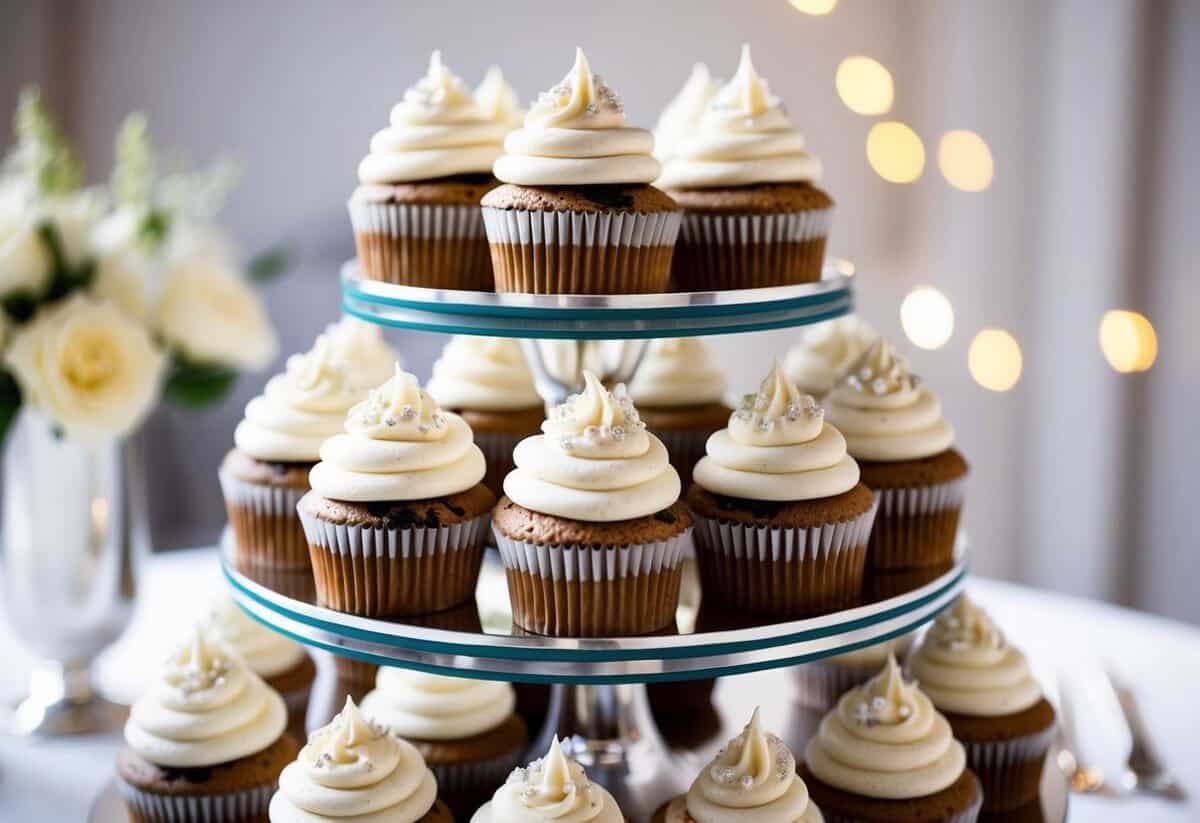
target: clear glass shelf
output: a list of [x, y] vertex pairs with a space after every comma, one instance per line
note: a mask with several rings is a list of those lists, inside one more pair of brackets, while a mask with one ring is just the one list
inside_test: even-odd
[[827, 261], [823, 279], [816, 283], [755, 289], [627, 295], [538, 295], [432, 289], [396, 285], [365, 279], [356, 260], [345, 264], [341, 274], [343, 311], [369, 322], [411, 330], [519, 338], [601, 340], [689, 337], [765, 331], [814, 324], [850, 313], [853, 305], [853, 267], [845, 261]]

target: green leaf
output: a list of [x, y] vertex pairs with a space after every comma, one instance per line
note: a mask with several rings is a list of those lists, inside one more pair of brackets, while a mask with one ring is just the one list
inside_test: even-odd
[[285, 247], [282, 246], [266, 250], [254, 256], [249, 262], [247, 268], [247, 275], [253, 283], [264, 284], [273, 280], [287, 271], [292, 265], [291, 252]]
[[60, 299], [76, 289], [85, 288], [91, 283], [95, 273], [96, 265], [94, 260], [89, 260], [75, 268], [68, 267], [57, 228], [51, 223], [43, 223], [38, 228], [39, 235], [51, 258], [53, 274], [45, 299], [48, 302]]
[[21, 290], [10, 293], [4, 297], [0, 304], [10, 320], [18, 324], [24, 323], [31, 319], [36, 311], [39, 300], [35, 294], [27, 290]]
[[167, 214], [159, 210], [152, 210], [147, 212], [138, 229], [138, 238], [147, 247], [152, 250], [157, 250], [161, 248], [166, 239], [170, 225]]
[[164, 388], [164, 395], [168, 400], [186, 408], [195, 409], [214, 404], [224, 398], [232, 388], [237, 378], [237, 372], [227, 366], [193, 362], [177, 355], [173, 360]]
[[10, 373], [6, 371], [0, 371], [0, 446], [2, 446], [8, 430], [14, 421], [22, 403], [20, 388]]

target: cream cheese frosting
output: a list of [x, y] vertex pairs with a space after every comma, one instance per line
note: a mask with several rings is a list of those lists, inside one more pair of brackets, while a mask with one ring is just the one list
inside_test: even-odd
[[415, 747], [366, 721], [351, 699], [347, 698], [345, 706], [330, 724], [312, 733], [296, 761], [285, 767], [279, 778], [279, 789], [271, 800], [269, 815], [272, 823], [318, 823], [322, 821], [347, 819], [359, 823], [414, 823], [428, 813], [438, 799], [436, 779]]
[[453, 337], [433, 365], [431, 378], [427, 385], [428, 392], [445, 408], [501, 412], [534, 408], [543, 404], [519, 343], [512, 339], [463, 335]]
[[282, 697], [265, 684], [236, 653], [196, 627], [189, 639], [168, 656], [150, 687], [132, 706], [124, 731], [125, 741], [136, 754], [148, 762], [162, 767], [200, 768], [229, 762], [261, 752], [279, 740], [287, 724], [287, 711]]
[[679, 144], [694, 134], [705, 111], [720, 88], [720, 82], [713, 77], [705, 63], [696, 63], [682, 88], [663, 110], [653, 131], [655, 156], [664, 163], [670, 158]]
[[494, 164], [494, 174], [500, 181], [527, 186], [560, 186], [650, 183], [659, 175], [660, 165], [652, 155], [654, 139], [649, 131], [627, 127], [622, 103], [616, 93], [597, 75], [593, 74], [582, 49], [577, 49], [573, 66], [561, 82], [539, 96], [526, 115], [523, 127], [508, 134], [504, 141], [504, 153]]
[[668, 189], [706, 188], [789, 182], [815, 182], [821, 177], [820, 161], [806, 151], [803, 136], [791, 125], [781, 100], [771, 93], [766, 80], [757, 73], [751, 59], [749, 46], [744, 44], [737, 71], [731, 80], [716, 93], [696, 126], [693, 136], [679, 142], [656, 185]]
[[966, 765], [964, 748], [953, 737], [949, 724], [914, 682], [905, 682], [894, 657], [890, 657], [881, 672], [865, 684], [846, 693], [831, 712], [823, 718], [817, 733], [807, 744], [805, 755], [808, 768], [817, 779], [830, 786], [856, 795], [882, 799], [909, 799], [935, 794], [949, 787], [960, 777]]
[[690, 406], [722, 402], [726, 386], [725, 378], [710, 349], [702, 340], [694, 338], [668, 338], [651, 341], [628, 387], [630, 396], [635, 403], [657, 407]]
[[565, 755], [556, 736], [546, 755], [525, 767], [514, 770], [488, 803], [484, 804], [471, 818], [472, 823], [623, 823], [625, 818], [611, 794], [601, 786], [590, 781], [580, 765]]
[[847, 452], [845, 440], [837, 429], [824, 421], [824, 413], [811, 396], [803, 393], [786, 378], [781, 367], [776, 363], [756, 394], [746, 395], [731, 416], [728, 427], [711, 434], [706, 444], [706, 454], [696, 465], [692, 476], [698, 485], [715, 494], [761, 501], [798, 501], [836, 496], [856, 487], [860, 469]]
[[351, 408], [345, 420], [345, 432], [327, 439], [320, 449], [320, 460], [310, 472], [310, 486], [316, 494], [330, 499], [359, 502], [416, 500], [440, 497], [465, 491], [480, 482], [485, 473], [485, 461], [468, 424], [460, 416], [441, 410], [434, 399], [418, 385], [416, 377], [403, 371], [397, 363], [393, 377], [369, 394], [367, 399]]
[[1009, 644], [989, 615], [964, 595], [938, 616], [909, 661], [909, 668], [933, 703], [942, 711], [975, 716], [993, 717], [1019, 713], [1037, 704], [1042, 697], [1041, 688], [1033, 677], [1024, 654]]
[[802, 334], [799, 344], [791, 348], [786, 355], [784, 367], [788, 377], [805, 391], [819, 397], [826, 395], [847, 372], [879, 336], [872, 327], [856, 315], [849, 315], [807, 328]]
[[585, 389], [551, 410], [540, 434], [522, 440], [514, 450], [515, 470], [504, 479], [504, 493], [517, 504], [533, 511], [588, 522], [610, 522], [647, 516], [672, 506], [679, 498], [681, 482], [661, 441], [647, 430], [622, 385], [610, 393], [592, 371], [584, 371]]
[[505, 80], [502, 70], [497, 66], [491, 66], [485, 74], [484, 78], [473, 94], [476, 103], [482, 115], [490, 121], [502, 124], [509, 129], [519, 128], [523, 121], [525, 113], [520, 107], [518, 98], [515, 91]]
[[380, 667], [376, 679], [376, 688], [363, 697], [362, 711], [370, 719], [386, 727], [395, 735], [412, 740], [457, 740], [482, 734], [500, 726], [512, 715], [515, 707], [515, 691], [510, 683], [450, 677], [390, 667]]
[[404, 93], [403, 98], [391, 111], [390, 124], [372, 137], [368, 154], [361, 162], [357, 171], [362, 184], [383, 184], [427, 180], [462, 174], [486, 174], [500, 155], [508, 124], [484, 115], [469, 87], [443, 64], [440, 51], [433, 51], [426, 75]]
[[362, 399], [369, 389], [379, 385], [391, 376], [397, 363], [403, 363], [401, 356], [385, 339], [381, 327], [350, 316], [345, 316], [337, 322], [326, 327], [324, 335], [329, 339], [332, 359], [341, 364], [346, 371], [348, 381], [361, 390]]
[[858, 460], [879, 461], [903, 461], [933, 456], [950, 448], [954, 442], [954, 430], [944, 418], [940, 401], [910, 372], [904, 359], [898, 356], [889, 341], [880, 339], [872, 343], [834, 388], [826, 400], [830, 419], [845, 436], [849, 452]]
[[251, 618], [237, 605], [229, 594], [225, 593], [215, 599], [204, 619], [202, 626], [218, 640], [226, 644], [245, 661], [255, 673], [264, 678], [271, 678], [293, 669], [305, 659], [306, 655], [303, 646], [267, 628]]
[[824, 817], [809, 796], [807, 786], [797, 774], [794, 756], [784, 742], [776, 735], [767, 733], [762, 729], [757, 707], [750, 721], [739, 736], [730, 741], [692, 783], [685, 800], [687, 815], [696, 823], [820, 823]]

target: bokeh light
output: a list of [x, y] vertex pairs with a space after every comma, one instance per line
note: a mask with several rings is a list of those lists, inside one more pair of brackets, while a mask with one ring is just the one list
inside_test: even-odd
[[1013, 388], [1019, 380], [1023, 369], [1023, 358], [1019, 344], [1010, 333], [1001, 329], [983, 329], [973, 339], [968, 350], [968, 368], [974, 380], [981, 386], [994, 392], [1004, 392]]
[[835, 76], [835, 85], [839, 96], [845, 105], [854, 112], [863, 115], [881, 115], [890, 110], [894, 97], [894, 85], [892, 76], [886, 67], [872, 58], [864, 56], [852, 56], [846, 58], [840, 63]]
[[965, 192], [980, 192], [986, 190], [991, 184], [994, 174], [994, 164], [991, 152], [986, 142], [977, 133], [967, 130], [955, 130], [946, 132], [940, 139], [938, 150], [938, 164], [942, 174], [950, 185]]
[[791, 5], [801, 12], [812, 15], [822, 15], [830, 13], [837, 6], [837, 0], [790, 0]]
[[866, 146], [868, 161], [876, 173], [885, 180], [897, 184], [911, 183], [920, 177], [925, 164], [925, 151], [920, 137], [906, 124], [896, 121], [886, 121], [875, 124], [869, 132]]
[[901, 324], [905, 334], [913, 344], [923, 349], [934, 350], [943, 347], [951, 337], [954, 326], [954, 315], [952, 306], [948, 298], [939, 290], [930, 286], [924, 286], [913, 289], [903, 300], [900, 307]]
[[1158, 350], [1157, 335], [1151, 322], [1142, 314], [1126, 310], [1110, 310], [1104, 314], [1099, 327], [1099, 337], [1101, 349], [1110, 366], [1115, 370], [1122, 373], [1144, 372], [1151, 368], [1156, 358]]

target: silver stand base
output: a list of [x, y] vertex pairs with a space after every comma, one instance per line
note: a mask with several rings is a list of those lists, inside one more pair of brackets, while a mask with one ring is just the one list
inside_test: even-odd
[[89, 666], [63, 666], [56, 664], [47, 664], [35, 670], [30, 676], [29, 695], [14, 708], [10, 721], [10, 732], [18, 735], [52, 737], [69, 735], [112, 732], [121, 729], [128, 715], [127, 707], [108, 701], [92, 690]]

